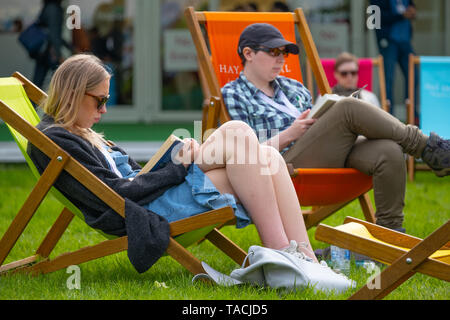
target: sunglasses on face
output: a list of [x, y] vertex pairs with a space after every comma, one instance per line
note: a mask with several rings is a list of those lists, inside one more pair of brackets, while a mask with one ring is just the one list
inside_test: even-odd
[[99, 96], [93, 95], [89, 93], [86, 92], [85, 94], [96, 99], [98, 104], [97, 106], [97, 110], [100, 110], [108, 101], [110, 97], [110, 95], [104, 96]]
[[348, 77], [346, 76], [350, 74], [353, 77], [357, 75], [358, 73], [358, 71], [353, 70], [351, 71], [338, 71], [339, 74], [343, 77]]
[[285, 49], [274, 48], [258, 47], [254, 47], [256, 48], [252, 48], [255, 52], [262, 51], [267, 53], [271, 56], [273, 57], [277, 57], [282, 54], [286, 59], [290, 53]]

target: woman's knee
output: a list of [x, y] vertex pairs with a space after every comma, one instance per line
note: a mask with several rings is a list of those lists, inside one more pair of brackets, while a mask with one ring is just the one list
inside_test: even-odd
[[402, 172], [406, 169], [404, 156], [402, 148], [398, 144], [391, 140], [385, 139], [365, 139], [367, 138], [360, 139], [359, 137], [357, 142], [354, 146], [346, 161], [346, 166], [356, 168], [365, 173], [371, 175], [377, 175], [382, 173], [389, 174], [397, 172]]
[[246, 146], [259, 144], [259, 140], [251, 127], [246, 123], [242, 121], [236, 120], [232, 120], [227, 122], [220, 127], [224, 140], [235, 145], [244, 145]]
[[377, 155], [378, 153], [378, 164], [388, 168], [394, 171], [402, 170], [402, 171], [406, 169], [405, 157], [402, 148], [395, 142], [391, 140], [386, 140], [382, 139], [379, 144]]
[[287, 166], [285, 161], [283, 157], [281, 155], [279, 151], [271, 146], [261, 145], [261, 149], [260, 150], [263, 160], [262, 159], [262, 164], [266, 164], [270, 169], [270, 174], [272, 175], [277, 173], [279, 169], [286, 170], [287, 170]]
[[346, 97], [338, 101], [333, 108], [334, 109], [338, 109], [352, 112], [356, 111], [357, 112], [362, 112], [365, 108], [369, 107], [373, 108], [373, 106], [362, 100], [350, 97]]
[[253, 131], [249, 125], [246, 122], [238, 120], [231, 120], [226, 122], [219, 127], [219, 129], [226, 130], [234, 130], [247, 132], [248, 131]]

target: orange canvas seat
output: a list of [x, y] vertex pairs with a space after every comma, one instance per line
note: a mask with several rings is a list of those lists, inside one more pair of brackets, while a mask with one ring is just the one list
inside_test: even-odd
[[304, 206], [322, 206], [351, 201], [361, 195], [361, 192], [368, 192], [372, 187], [372, 179], [369, 179], [368, 176], [355, 169], [346, 169], [341, 168], [335, 169], [332, 168], [328, 169], [300, 169], [296, 168], [292, 177], [294, 182], [294, 186], [300, 202]]
[[[221, 89], [227, 82], [235, 80], [239, 75], [243, 67], [237, 52], [238, 41], [240, 34], [245, 27], [251, 24], [265, 22], [273, 25], [280, 30], [286, 40], [296, 43], [295, 25], [296, 24], [320, 92], [330, 93], [331, 91], [318, 55], [302, 10], [297, 8], [294, 13], [234, 12], [195, 12], [193, 8], [188, 8], [185, 13], [198, 56], [199, 70], [205, 101], [203, 112], [203, 138], [206, 139], [209, 133], [219, 125], [231, 119], [222, 99]], [[313, 226], [354, 199], [359, 198], [365, 216], [368, 221], [374, 222], [374, 212], [366, 192], [372, 188], [372, 178], [356, 170], [347, 168], [333, 169], [321, 168], [319, 169], [295, 169], [292, 173], [292, 177], [301, 205], [308, 206], [314, 206], [313, 210], [304, 212], [307, 228]], [[291, 54], [286, 60], [284, 68], [281, 75], [293, 78], [302, 82], [302, 77], [299, 58]], [[205, 27], [208, 39], [208, 45], [201, 28], [202, 23]]]

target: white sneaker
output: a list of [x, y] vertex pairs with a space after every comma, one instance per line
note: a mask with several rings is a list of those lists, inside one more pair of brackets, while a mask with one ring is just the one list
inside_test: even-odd
[[311, 263], [302, 264], [301, 271], [308, 275], [308, 280], [313, 287], [322, 291], [335, 290], [342, 292], [350, 288], [354, 288], [357, 284], [355, 282], [344, 275], [336, 272], [328, 266], [328, 264], [323, 260], [317, 263], [303, 253], [298, 251], [298, 244], [294, 241], [290, 241], [290, 245], [281, 251]]
[[356, 282], [353, 280], [347, 277], [346, 275], [331, 268], [330, 268], [325, 260], [321, 260], [319, 263], [324, 269], [327, 272], [332, 271], [336, 274], [343, 278], [344, 281], [348, 281], [351, 288], [355, 288], [356, 286]]
[[[313, 259], [307, 256], [302, 252], [298, 250], [298, 244], [295, 240], [291, 240], [289, 245], [288, 247], [281, 250], [279, 251], [282, 251], [292, 255], [300, 259], [305, 260], [311, 262], [313, 262]], [[303, 243], [301, 244], [304, 246], [305, 246]]]
[[325, 267], [328, 267], [328, 265], [326, 261], [325, 260], [321, 260], [320, 262], [320, 266], [321, 265]]

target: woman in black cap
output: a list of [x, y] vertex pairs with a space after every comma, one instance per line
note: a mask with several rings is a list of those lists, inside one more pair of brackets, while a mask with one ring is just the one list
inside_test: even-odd
[[282, 152], [286, 162], [291, 163], [296, 167], [338, 168], [347, 167], [355, 168], [373, 177], [377, 224], [390, 228], [402, 231], [404, 201], [406, 184], [406, 167], [403, 152], [424, 160], [438, 176], [450, 175], [450, 141], [442, 139], [433, 132], [429, 137], [422, 133], [417, 126], [406, 125], [382, 110], [355, 98], [343, 98], [317, 120], [306, 118], [312, 106], [310, 93], [300, 82], [280, 75], [283, 69], [284, 59], [290, 54], [298, 54], [299, 50], [296, 44], [286, 41], [278, 29], [269, 24], [257, 23], [249, 26], [241, 33], [238, 46], [238, 53], [242, 61], [244, 69], [236, 80], [225, 85], [222, 89], [223, 98], [232, 119], [246, 121], [266, 145], [270, 145]]

